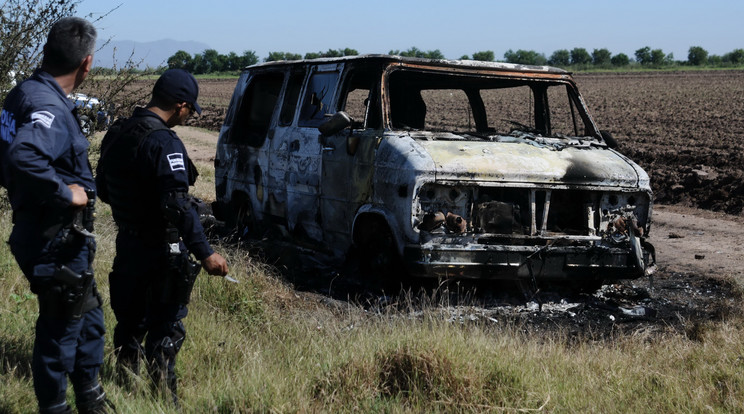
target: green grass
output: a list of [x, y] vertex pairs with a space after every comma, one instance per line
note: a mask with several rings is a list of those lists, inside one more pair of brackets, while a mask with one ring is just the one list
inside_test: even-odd
[[[691, 341], [684, 334], [639, 332], [618, 337], [613, 341], [576, 341], [563, 332], [528, 334], [519, 326], [481, 321], [450, 323], [435, 298], [409, 298], [425, 304], [373, 312], [352, 304], [329, 305], [317, 297], [294, 291], [271, 267], [235, 247], [219, 245], [215, 248], [227, 258], [237, 285], [202, 273], [196, 284], [186, 322], [187, 336], [177, 367], [183, 413], [303, 412], [552, 412], [563, 413], [588, 412], [741, 412], [744, 403], [744, 327], [739, 316], [705, 327]], [[4, 242], [0, 246], [0, 413], [29, 413], [37, 410], [31, 383], [30, 362], [37, 302]], [[121, 388], [112, 379], [113, 358], [111, 336], [115, 321], [109, 305], [108, 274], [113, 260], [115, 227], [108, 206], [100, 204], [97, 217], [98, 251], [94, 268], [104, 301], [107, 332], [102, 384], [120, 413], [175, 412], [166, 401], [150, 394], [147, 381], [139, 381], [131, 388]], [[7, 241], [12, 221], [6, 204], [0, 215], [0, 237]], [[208, 165], [200, 165], [201, 179], [208, 180]], [[199, 195], [209, 200], [204, 187]]]

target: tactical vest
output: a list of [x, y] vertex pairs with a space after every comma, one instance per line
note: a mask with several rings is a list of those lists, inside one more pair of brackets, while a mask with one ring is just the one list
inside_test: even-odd
[[96, 172], [104, 177], [106, 199], [103, 200], [111, 205], [113, 217], [119, 227], [144, 230], [162, 226], [163, 219], [158, 207], [157, 195], [143, 192], [143, 188], [151, 188], [153, 183], [146, 183], [138, 176], [137, 165], [137, 155], [142, 143], [152, 132], [169, 129], [161, 120], [148, 116], [117, 120], [110, 128], [101, 144], [101, 153]]

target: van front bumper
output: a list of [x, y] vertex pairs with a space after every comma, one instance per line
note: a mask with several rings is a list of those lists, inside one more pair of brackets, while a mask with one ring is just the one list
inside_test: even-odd
[[423, 244], [410, 244], [404, 247], [404, 260], [411, 275], [440, 278], [521, 279], [564, 281], [587, 279], [601, 280], [624, 279], [634, 279], [651, 273], [654, 268], [653, 246], [644, 242], [642, 251], [643, 259], [640, 266], [633, 249], [629, 246], [627, 248], [603, 245], [600, 240], [583, 240], [578, 242], [579, 246], [529, 245], [484, 244], [476, 242], [451, 242], [457, 238], [450, 238], [450, 243], [431, 240]]

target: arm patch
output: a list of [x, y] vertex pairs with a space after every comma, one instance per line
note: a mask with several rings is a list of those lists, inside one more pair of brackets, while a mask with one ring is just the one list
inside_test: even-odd
[[184, 158], [182, 153], [173, 153], [167, 155], [168, 162], [172, 171], [183, 170], [187, 169], [185, 167]]
[[40, 124], [46, 128], [50, 128], [55, 117], [53, 114], [47, 111], [38, 111], [34, 112], [30, 115], [31, 123], [34, 124]]

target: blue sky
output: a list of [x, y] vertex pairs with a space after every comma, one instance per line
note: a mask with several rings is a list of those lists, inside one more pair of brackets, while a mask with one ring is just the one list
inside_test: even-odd
[[349, 0], [299, 1], [256, 1], [180, 0], [176, 2], [151, 0], [83, 0], [78, 7], [79, 17], [93, 12], [94, 17], [118, 7], [115, 11], [97, 23], [99, 38], [145, 42], [167, 39], [201, 42], [223, 54], [253, 50], [262, 59], [272, 51], [292, 52], [301, 54], [350, 47], [362, 53], [386, 53], [391, 50], [405, 50], [414, 46], [422, 50], [439, 49], [446, 57], [455, 59], [478, 51], [491, 50], [500, 60], [508, 49], [534, 50], [548, 57], [556, 50], [583, 47], [591, 53], [594, 48], [608, 48], [613, 55], [622, 52], [633, 58], [635, 50], [647, 46], [673, 54], [676, 60], [686, 60], [689, 46], [701, 46], [711, 54], [722, 55], [738, 48], [744, 48], [744, 2], [736, 0], [617, 1], [589, 0], [562, 1], [532, 0], [516, 1], [480, 0], [443, 1], [433, 0], [384, 0], [357, 2]]

